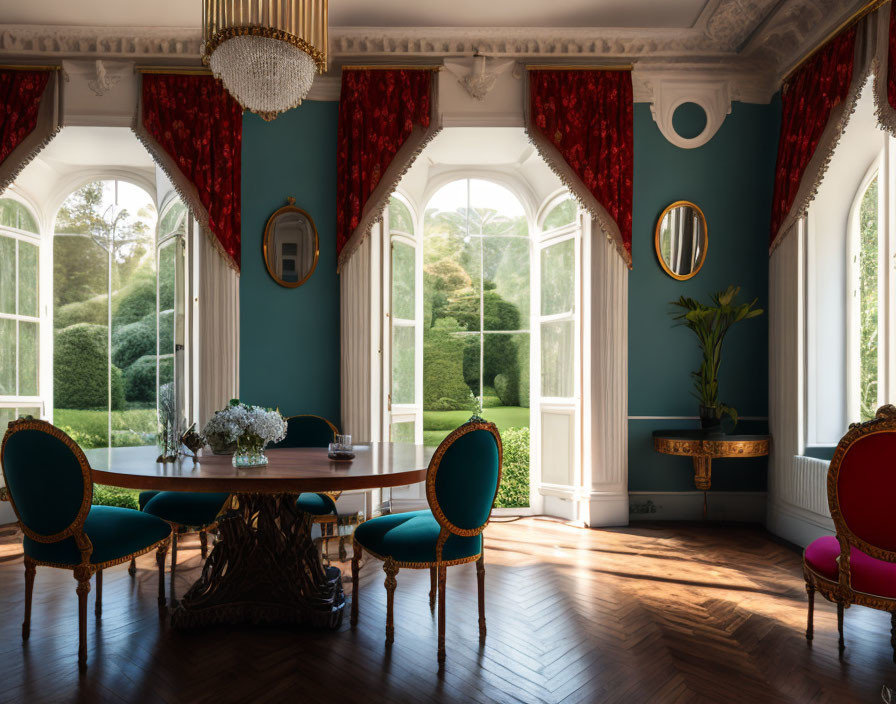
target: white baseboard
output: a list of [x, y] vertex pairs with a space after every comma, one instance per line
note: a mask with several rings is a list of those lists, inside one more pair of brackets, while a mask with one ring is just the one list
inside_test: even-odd
[[768, 508], [767, 529], [772, 533], [801, 547], [805, 547], [814, 540], [821, 537], [835, 534], [833, 522], [830, 518], [792, 506], [784, 504], [769, 502]]
[[627, 492], [616, 493], [612, 492], [592, 492], [589, 497], [588, 507], [589, 515], [587, 521], [588, 526], [593, 528], [627, 526], [630, 518], [629, 509], [630, 500]]
[[[685, 492], [629, 492], [629, 517], [631, 521], [670, 520], [702, 520], [704, 493], [696, 490]], [[767, 492], [718, 492], [710, 491], [707, 495], [707, 519], [744, 522], [765, 523]]]
[[9, 502], [0, 502], [0, 525], [11, 523], [16, 523], [18, 520], [12, 507]]

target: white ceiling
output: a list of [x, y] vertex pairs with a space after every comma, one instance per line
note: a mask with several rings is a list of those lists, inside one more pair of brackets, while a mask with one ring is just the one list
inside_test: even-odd
[[[583, 27], [684, 28], [692, 26], [709, 0], [554, 0], [547, 2], [540, 0], [462, 0], [420, 0], [413, 2], [402, 0], [332, 0], [329, 4], [330, 26], [507, 27]], [[0, 21], [4, 24], [32, 24], [84, 26], [199, 27], [201, 20], [201, 0], [27, 0], [0, 0]]]
[[76, 166], [90, 166], [151, 168], [155, 165], [151, 156], [129, 128], [103, 127], [86, 127], [70, 126], [63, 129], [40, 154], [38, 158], [55, 167]]
[[534, 148], [529, 142], [524, 130], [517, 128], [505, 128], [460, 127], [442, 130], [422, 154], [433, 163], [461, 165], [472, 164], [489, 165], [522, 163], [534, 152]]

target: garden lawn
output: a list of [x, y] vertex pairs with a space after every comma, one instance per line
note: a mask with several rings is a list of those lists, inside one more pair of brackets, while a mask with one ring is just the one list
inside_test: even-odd
[[[84, 449], [92, 449], [98, 447], [105, 447], [107, 442], [107, 410], [64, 409], [56, 408], [53, 413], [55, 426], [65, 429]], [[157, 423], [155, 407], [143, 409], [132, 409], [112, 412], [113, 446], [136, 446], [154, 444]]]
[[[423, 443], [428, 446], [436, 446], [454, 429], [469, 420], [471, 411], [423, 411]], [[499, 432], [512, 428], [528, 427], [530, 409], [525, 407], [505, 406], [484, 408], [482, 414], [485, 419], [493, 422], [498, 426]]]

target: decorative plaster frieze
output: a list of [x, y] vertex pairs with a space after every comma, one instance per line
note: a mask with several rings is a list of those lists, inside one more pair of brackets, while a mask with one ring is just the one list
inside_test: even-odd
[[95, 27], [84, 27], [33, 25], [0, 25], [0, 55], [63, 57], [100, 55], [119, 58], [129, 57], [194, 59], [198, 65], [201, 38], [199, 28]]
[[[515, 60], [497, 60], [481, 55], [477, 55], [469, 59], [445, 61], [444, 68], [454, 76], [470, 97], [480, 102], [484, 101], [486, 97], [494, 88], [500, 75], [519, 66]], [[515, 69], [512, 74], [515, 78], [521, 78], [521, 73]]]
[[779, 4], [779, 0], [740, 0], [719, 2], [716, 7], [702, 14], [700, 19], [705, 21], [704, 28], [707, 37], [730, 52], [736, 52], [740, 49], [745, 37], [750, 36], [768, 14]]
[[863, 6], [867, 0], [786, 0], [773, 9], [757, 29], [743, 43], [740, 49], [740, 56], [754, 60], [766, 70], [771, 70], [777, 83], [794, 64], [828, 35], [831, 31]]

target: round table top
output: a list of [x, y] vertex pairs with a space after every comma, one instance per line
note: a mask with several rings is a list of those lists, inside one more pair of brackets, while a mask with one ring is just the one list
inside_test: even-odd
[[155, 446], [85, 450], [94, 482], [118, 487], [146, 490], [246, 493], [290, 493], [357, 490], [409, 485], [425, 480], [429, 462], [436, 448], [404, 443], [371, 443], [354, 446], [355, 459], [349, 462], [328, 460], [326, 448], [276, 448], [267, 450], [268, 465], [260, 468], [237, 468], [232, 466], [230, 455], [201, 454], [194, 463], [192, 458], [180, 458], [175, 462], [157, 463], [158, 450]]

